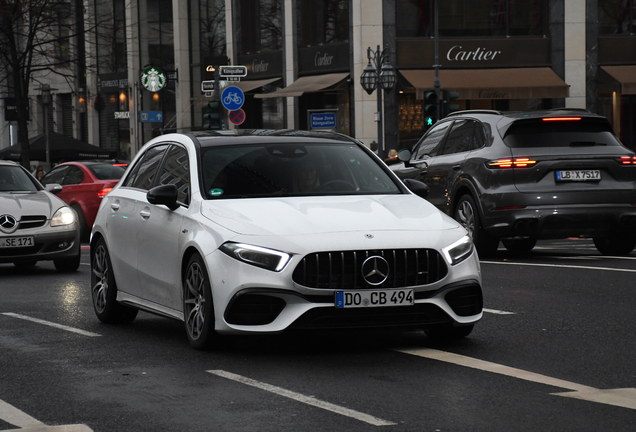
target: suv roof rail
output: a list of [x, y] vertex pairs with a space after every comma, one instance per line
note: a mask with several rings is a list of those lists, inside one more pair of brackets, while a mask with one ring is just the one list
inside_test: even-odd
[[453, 112], [447, 115], [446, 117], [451, 117], [449, 116], [468, 114], [466, 113], [475, 114], [485, 114], [502, 115], [502, 111], [492, 110], [480, 109], [476, 109], [474, 110], [465, 110]]
[[550, 111], [577, 111], [590, 113], [592, 112], [587, 109], [583, 108], [570, 108], [563, 107], [559, 108], [554, 108], [547, 110]]

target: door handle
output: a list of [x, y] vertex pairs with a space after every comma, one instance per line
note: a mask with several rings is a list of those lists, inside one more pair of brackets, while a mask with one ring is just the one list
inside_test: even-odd
[[111, 209], [115, 211], [119, 210], [120, 206], [120, 204], [118, 203], [112, 203], [111, 205]]
[[148, 209], [144, 209], [140, 211], [140, 216], [141, 214], [142, 218], [147, 219], [149, 218], [151, 213], [150, 212]]
[[453, 165], [452, 168], [453, 170], [457, 171], [461, 169], [461, 165]]

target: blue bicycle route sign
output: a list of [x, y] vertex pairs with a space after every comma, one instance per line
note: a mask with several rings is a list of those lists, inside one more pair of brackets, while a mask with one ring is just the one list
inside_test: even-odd
[[242, 107], [245, 98], [243, 92], [240, 88], [233, 86], [229, 86], [224, 89], [221, 96], [221, 100], [222, 104], [227, 110], [232, 111], [237, 110]]

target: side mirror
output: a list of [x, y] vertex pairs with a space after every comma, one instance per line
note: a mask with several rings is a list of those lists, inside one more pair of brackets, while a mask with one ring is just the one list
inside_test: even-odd
[[412, 152], [408, 149], [404, 149], [398, 152], [398, 159], [403, 162], [408, 162], [410, 159], [412, 155]]
[[408, 178], [403, 180], [404, 183], [411, 192], [422, 198], [426, 199], [431, 189], [424, 183], [420, 181], [413, 179]]
[[61, 184], [54, 183], [50, 183], [45, 186], [45, 189], [49, 192], [54, 194], [58, 194], [59, 193], [63, 190], [63, 186], [59, 185]]
[[177, 203], [178, 195], [178, 191], [177, 187], [173, 183], [168, 185], [163, 185], [157, 186], [151, 189], [147, 193], [147, 199], [149, 203], [156, 205], [163, 205], [167, 206], [170, 210], [174, 210], [178, 208], [179, 204]]

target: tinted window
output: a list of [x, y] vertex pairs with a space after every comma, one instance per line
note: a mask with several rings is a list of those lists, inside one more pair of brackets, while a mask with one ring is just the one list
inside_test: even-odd
[[469, 120], [456, 120], [453, 124], [452, 128], [447, 138], [443, 149], [442, 154], [451, 154], [469, 151], [472, 147], [474, 122]]
[[400, 190], [383, 168], [363, 150], [353, 144], [294, 144], [290, 143], [218, 147], [202, 148], [203, 189], [209, 199], [298, 195], [381, 194], [398, 194]]
[[38, 189], [30, 177], [21, 167], [15, 166], [0, 166], [0, 192], [29, 191], [37, 191]]
[[433, 156], [437, 154], [441, 143], [446, 133], [448, 128], [453, 122], [447, 122], [435, 127], [429, 132], [415, 151], [413, 159], [419, 160], [429, 156]]
[[178, 190], [178, 201], [185, 204], [189, 204], [189, 192], [190, 188], [189, 173], [189, 164], [187, 152], [184, 148], [175, 145], [171, 147], [160, 174], [158, 184], [162, 185], [175, 184]]
[[68, 164], [63, 166], [57, 167], [48, 173], [42, 178], [41, 183], [44, 185], [56, 183], [54, 184], [62, 184], [65, 176], [69, 169]]
[[486, 144], [486, 136], [484, 126], [481, 122], [475, 122], [475, 126], [473, 135], [472, 146], [472, 150], [478, 149], [482, 147]]
[[84, 178], [84, 174], [81, 169], [75, 166], [70, 165], [62, 183], [62, 185], [73, 185], [78, 184], [82, 182]]
[[611, 127], [607, 121], [602, 119], [583, 119], [576, 121], [542, 121], [542, 119], [532, 119], [534, 120], [515, 122], [508, 130], [503, 140], [509, 147], [516, 148], [541, 147], [581, 147], [597, 145], [616, 146], [621, 144], [612, 132]]
[[107, 180], [120, 179], [125, 172], [127, 166], [118, 166], [110, 164], [93, 164], [86, 166], [98, 180]]
[[160, 145], [151, 148], [146, 151], [140, 160], [136, 163], [131, 172], [128, 176], [123, 186], [128, 186], [148, 190], [152, 187], [159, 165], [169, 145]]

